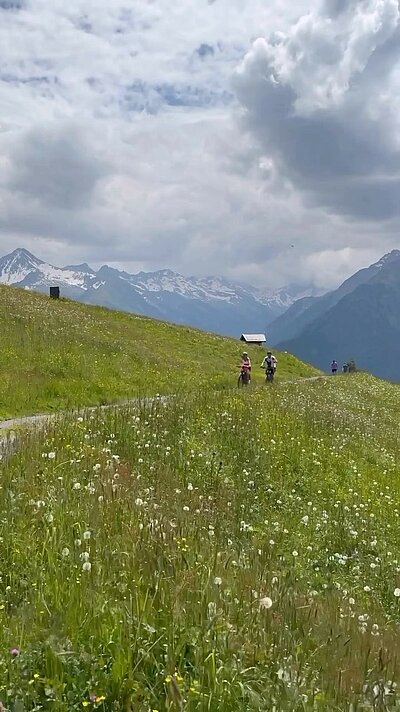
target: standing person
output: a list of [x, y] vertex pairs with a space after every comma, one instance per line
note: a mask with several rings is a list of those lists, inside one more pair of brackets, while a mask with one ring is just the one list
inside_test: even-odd
[[331, 364], [331, 369], [332, 375], [336, 375], [338, 370], [338, 365], [336, 360], [334, 359]]

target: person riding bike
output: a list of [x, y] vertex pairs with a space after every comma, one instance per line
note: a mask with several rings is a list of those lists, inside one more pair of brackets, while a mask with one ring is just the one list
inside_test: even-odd
[[263, 368], [268, 372], [275, 374], [277, 367], [277, 360], [275, 356], [273, 355], [271, 351], [268, 351], [261, 365], [261, 368]]
[[251, 362], [247, 352], [243, 352], [242, 357], [241, 367], [241, 372], [248, 372], [249, 376], [249, 380], [250, 380], [251, 368]]

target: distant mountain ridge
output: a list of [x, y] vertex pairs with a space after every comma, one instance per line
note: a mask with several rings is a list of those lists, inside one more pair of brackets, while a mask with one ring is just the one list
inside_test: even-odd
[[326, 370], [334, 357], [341, 363], [353, 357], [360, 367], [384, 378], [400, 381], [400, 250], [394, 250], [367, 268], [359, 271], [347, 280], [337, 289], [321, 297], [299, 300], [269, 326], [270, 341], [279, 348], [289, 351], [321, 368]]
[[218, 277], [186, 277], [167, 269], [146, 273], [130, 274], [105, 265], [96, 271], [86, 263], [56, 267], [38, 258], [23, 247], [17, 249], [0, 259], [0, 283], [40, 291], [47, 291], [50, 286], [59, 285], [63, 295], [86, 303], [96, 304], [194, 326], [227, 335], [238, 335], [243, 331], [265, 331], [268, 325], [294, 302], [299, 292], [295, 287], [276, 291], [260, 290], [249, 285], [240, 285]]

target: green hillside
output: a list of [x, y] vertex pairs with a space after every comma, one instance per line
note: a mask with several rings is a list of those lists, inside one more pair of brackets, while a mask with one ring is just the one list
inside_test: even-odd
[[[228, 387], [235, 384], [242, 346], [238, 341], [199, 331], [121, 312], [117, 312], [98, 307], [90, 307], [71, 301], [54, 301], [45, 296], [7, 287], [0, 287], [0, 417], [118, 401], [141, 394], [174, 393], [207, 385], [211, 388]], [[281, 354], [279, 358], [279, 375], [281, 379], [311, 375], [319, 372], [289, 355]], [[248, 350], [256, 366], [262, 359], [263, 351], [255, 348]], [[254, 368], [254, 381], [262, 382], [262, 370]]]
[[0, 579], [0, 699], [8, 710], [71, 712], [75, 710], [186, 712], [290, 712], [399, 709], [400, 699], [400, 442], [398, 436], [400, 388], [361, 374], [249, 391], [204, 392], [129, 408], [95, 412], [85, 417], [62, 417], [45, 432], [21, 436], [15, 455], [3, 463], [0, 499], [1, 574]]

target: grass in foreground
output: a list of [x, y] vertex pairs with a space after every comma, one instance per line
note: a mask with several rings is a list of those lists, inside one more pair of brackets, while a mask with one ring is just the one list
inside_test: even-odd
[[[118, 401], [139, 395], [184, 391], [206, 385], [212, 389], [234, 386], [237, 378], [237, 367], [243, 347], [239, 341], [151, 319], [63, 300], [54, 301], [43, 295], [7, 287], [0, 287], [0, 418]], [[279, 378], [300, 377], [317, 374], [317, 370], [289, 355], [281, 354], [279, 358]], [[262, 382], [262, 371], [258, 367], [266, 351], [254, 348], [248, 350], [256, 366], [254, 373], [255, 381]]]
[[205, 394], [57, 422], [46, 435], [32, 435], [4, 467], [0, 492], [2, 559], [0, 586], [0, 697], [10, 710], [135, 710], [231, 711], [399, 710], [400, 536], [398, 419], [400, 412], [400, 388], [363, 376], [300, 384], [288, 384], [257, 392]]

